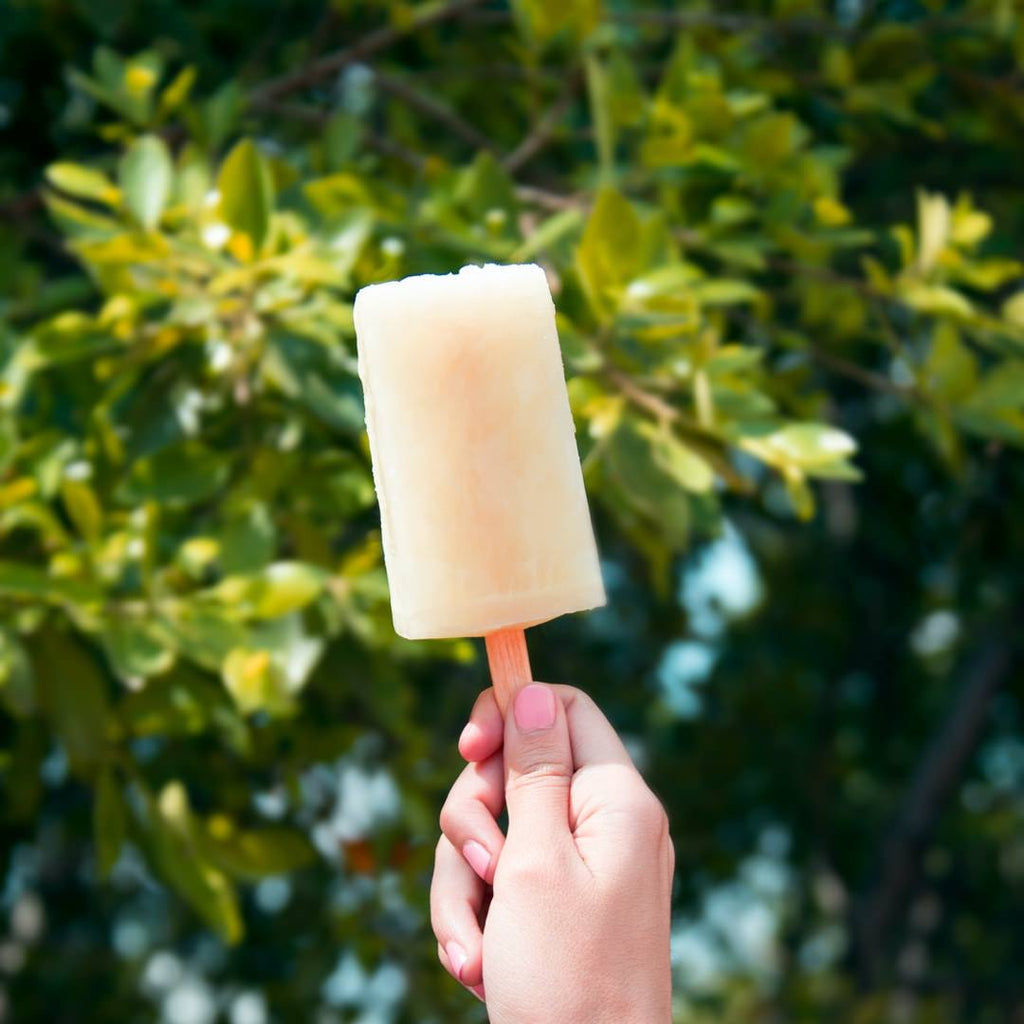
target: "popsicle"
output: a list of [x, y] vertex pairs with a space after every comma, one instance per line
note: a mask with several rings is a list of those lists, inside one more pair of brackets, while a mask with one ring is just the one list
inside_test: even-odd
[[354, 316], [374, 479], [381, 511], [384, 552], [396, 632], [409, 639], [484, 636], [494, 685], [501, 709], [531, 676], [523, 629], [558, 616], [603, 605], [605, 596], [569, 406], [550, 290], [543, 269], [531, 265], [465, 267], [456, 274], [416, 276], [363, 288], [356, 297]]

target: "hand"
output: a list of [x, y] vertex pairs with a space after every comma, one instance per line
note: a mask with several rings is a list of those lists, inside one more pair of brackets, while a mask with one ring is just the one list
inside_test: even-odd
[[[670, 899], [675, 857], [663, 808], [640, 776], [616, 733], [591, 699], [573, 687], [532, 684], [520, 691], [504, 725], [491, 690], [482, 693], [460, 740], [460, 750], [470, 763], [453, 786], [443, 809], [431, 896], [432, 922], [444, 968], [486, 1002], [492, 1024], [664, 1024], [671, 1020]], [[508, 836], [504, 837], [495, 819], [508, 802]]]

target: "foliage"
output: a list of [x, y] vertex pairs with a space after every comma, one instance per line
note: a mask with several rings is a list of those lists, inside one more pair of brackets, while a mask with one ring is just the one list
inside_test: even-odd
[[[374, 998], [379, 1020], [481, 1019], [433, 965], [423, 894], [440, 794], [456, 770], [451, 741], [484, 675], [476, 647], [464, 641], [411, 645], [392, 634], [354, 354], [351, 299], [362, 284], [484, 261], [540, 261], [552, 279], [578, 437], [613, 597], [609, 611], [536, 630], [536, 662], [546, 673], [590, 688], [635, 742], [677, 825], [681, 936], [741, 872], [783, 871], [771, 948], [722, 956], [713, 985], [680, 960], [680, 1019], [890, 1019], [994, 1019], [1019, 1003], [1020, 936], [995, 892], [1021, 893], [1020, 803], [999, 780], [1022, 781], [1019, 694], [1006, 689], [982, 758], [962, 793], [966, 811], [947, 812], [911, 784], [930, 735], [961, 708], [956, 684], [991, 647], [1015, 659], [1008, 623], [1020, 618], [1022, 532], [1009, 511], [1024, 474], [1024, 282], [1016, 192], [1024, 19], [1016, 4], [820, 4], [642, 7], [584, 2], [298, 5], [267, 27], [223, 0], [201, 16], [166, 2], [104, 22], [99, 5], [16, 4], [0, 47], [48, 47], [48, 137], [29, 127], [24, 96], [11, 122], [33, 145], [5, 158], [10, 189], [37, 187], [47, 219], [16, 197], [0, 241], [9, 287], [0, 309], [0, 681], [8, 889], [46, 892], [49, 951], [34, 953], [10, 990], [25, 1019], [42, 1019], [56, 977], [87, 989], [95, 1020], [122, 1018], [163, 993], [152, 950], [168, 949], [221, 987], [256, 986], [280, 1019], [306, 1019], [321, 1000], [351, 1014]], [[755, 616], [697, 607], [688, 581], [713, 538], [754, 551], [766, 599]], [[907, 787], [927, 824], [908, 838], [913, 877], [872, 932], [897, 835], [882, 843]], [[74, 968], [74, 916], [54, 904], [63, 895], [95, 932], [113, 927], [117, 954], [95, 954], [103, 992]], [[689, 649], [718, 668], [681, 697], [672, 658]], [[224, 63], [215, 41], [226, 24], [240, 35], [237, 60]], [[994, 750], [1017, 767], [984, 769]]]

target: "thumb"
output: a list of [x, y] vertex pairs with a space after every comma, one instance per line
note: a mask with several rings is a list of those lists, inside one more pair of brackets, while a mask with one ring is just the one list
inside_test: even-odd
[[506, 799], [509, 820], [508, 839], [511, 844], [520, 841], [536, 843], [569, 835], [569, 808], [570, 786], [574, 770], [573, 756], [564, 706], [551, 686], [532, 682], [517, 693], [506, 717], [504, 748], [506, 775]]

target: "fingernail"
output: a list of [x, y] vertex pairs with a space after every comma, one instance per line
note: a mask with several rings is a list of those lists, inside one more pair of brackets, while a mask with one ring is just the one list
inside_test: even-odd
[[469, 989], [479, 999], [483, 1002], [485, 1002], [485, 992], [483, 984], [474, 986]]
[[471, 740], [476, 736], [477, 732], [476, 726], [471, 722], [466, 724], [460, 735], [458, 746], [460, 748], [467, 742]]
[[486, 848], [476, 841], [470, 840], [465, 843], [462, 850], [465, 859], [481, 879], [486, 880], [486, 875], [491, 861], [491, 857]]
[[556, 713], [554, 693], [548, 688], [542, 685], [531, 684], [522, 689], [514, 699], [514, 713], [516, 724], [520, 730], [526, 732], [550, 728], [554, 724]]
[[451, 941], [444, 946], [446, 953], [458, 978], [461, 982], [462, 971], [468, 959], [466, 952], [458, 943]]

